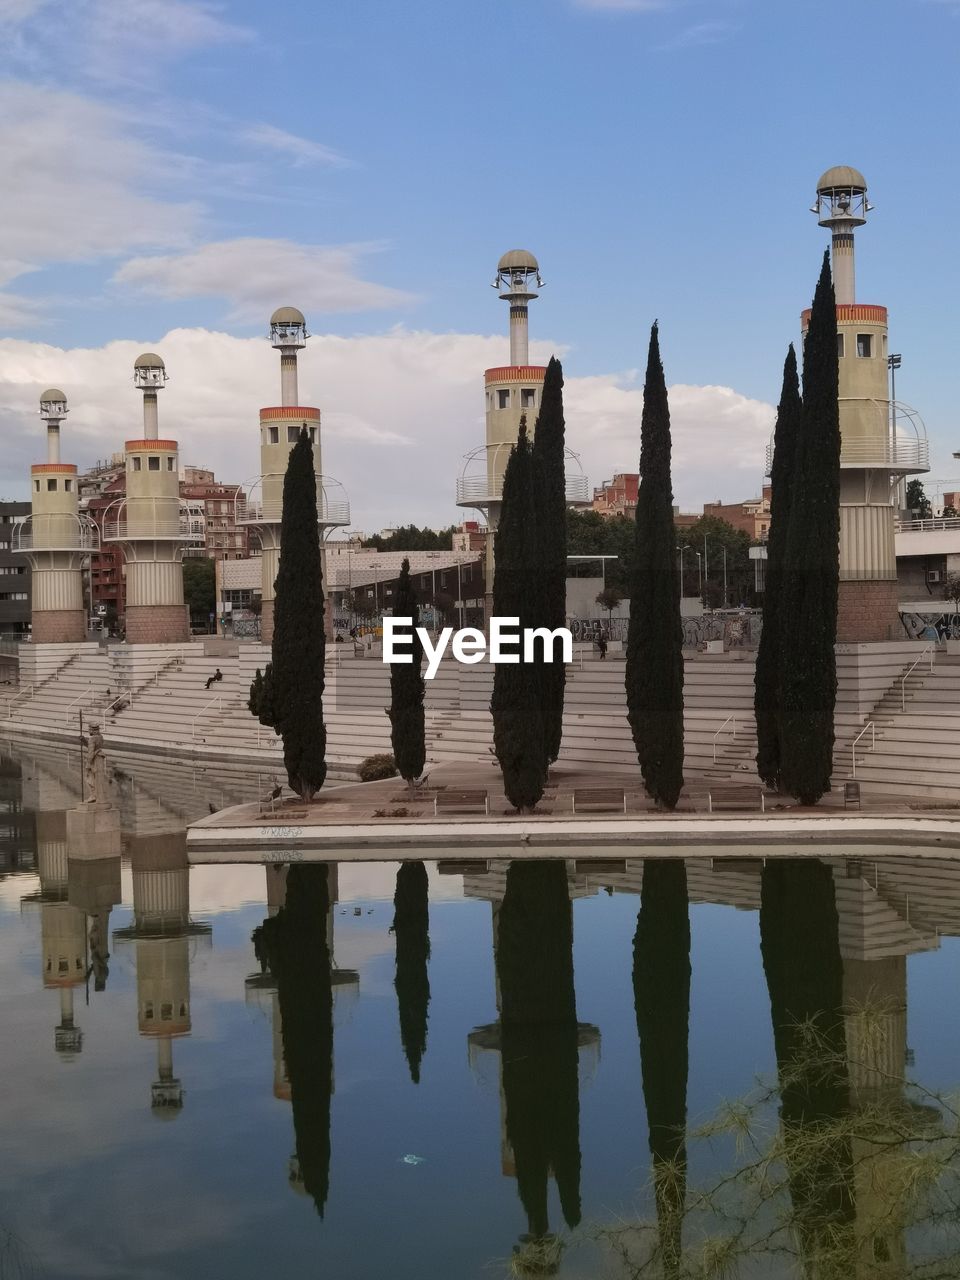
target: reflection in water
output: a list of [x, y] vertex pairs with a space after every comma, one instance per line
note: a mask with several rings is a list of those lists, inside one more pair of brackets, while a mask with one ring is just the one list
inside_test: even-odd
[[572, 914], [563, 862], [512, 862], [508, 873], [505, 896], [499, 913], [496, 961], [500, 993], [502, 1076], [506, 1115], [506, 1135], [513, 1152], [519, 1194], [527, 1217], [530, 1239], [522, 1242], [529, 1274], [554, 1272], [558, 1262], [549, 1246], [548, 1175], [554, 1173], [564, 1219], [570, 1228], [581, 1221], [578, 1062], [578, 1030], [572, 956]]
[[419, 1083], [421, 1062], [426, 1049], [428, 1013], [430, 994], [428, 963], [430, 952], [429, 927], [428, 878], [424, 862], [403, 862], [398, 869], [394, 902], [393, 930], [396, 940], [396, 964], [395, 987], [398, 1001], [401, 1040], [413, 1083]]
[[643, 870], [642, 896], [634, 944], [633, 978], [635, 1007], [640, 1046], [643, 1089], [652, 1158], [660, 1256], [665, 1277], [679, 1276], [686, 1183], [686, 1097], [688, 1073], [688, 1031], [690, 992], [690, 934], [685, 863], [680, 859], [646, 860]]
[[283, 1055], [290, 1087], [299, 1178], [322, 1218], [329, 1190], [330, 1144], [330, 1104], [333, 1085], [333, 1003], [328, 925], [331, 900], [327, 866], [295, 865], [287, 871], [285, 903], [275, 915], [267, 917], [254, 935], [257, 954], [276, 980], [282, 1031]]
[[843, 974], [833, 876], [829, 868], [815, 859], [768, 860], [762, 873], [760, 916], [761, 949], [769, 993], [781, 1097], [781, 1120], [795, 1225], [802, 1259], [810, 1266], [823, 1254], [850, 1255], [854, 1209], [852, 1182], [852, 1152], [841, 1122], [849, 1110], [850, 1096], [843, 1014]]

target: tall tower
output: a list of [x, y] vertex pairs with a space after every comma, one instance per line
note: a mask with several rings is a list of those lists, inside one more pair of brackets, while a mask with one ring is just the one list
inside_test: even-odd
[[125, 441], [126, 471], [126, 495], [104, 513], [104, 540], [122, 544], [126, 567], [127, 600], [126, 617], [126, 639], [131, 643], [182, 643], [189, 639], [189, 623], [183, 595], [182, 556], [184, 545], [195, 538], [181, 525], [180, 512], [178, 442], [158, 437], [158, 396], [168, 377], [161, 356], [144, 352], [134, 363], [134, 386], [143, 393], [143, 438]]
[[82, 570], [83, 558], [93, 547], [96, 532], [79, 517], [77, 465], [62, 462], [60, 456], [60, 427], [68, 412], [66, 396], [60, 389], [50, 388], [41, 394], [39, 411], [47, 429], [47, 461], [31, 466], [32, 514], [16, 532], [13, 546], [28, 557], [32, 570], [32, 643], [79, 643], [86, 640], [86, 613], [83, 596]]
[[[485, 370], [486, 443], [468, 456], [467, 465], [457, 484], [457, 506], [480, 509], [486, 516], [487, 540], [485, 559], [485, 619], [491, 615], [494, 574], [494, 537], [499, 523], [504, 475], [512, 447], [517, 441], [521, 417], [525, 415], [530, 438], [539, 412], [546, 367], [529, 364], [529, 303], [538, 297], [536, 290], [544, 286], [537, 259], [527, 250], [511, 250], [500, 258], [492, 285], [509, 305], [510, 364]], [[573, 505], [587, 505], [587, 479], [581, 474], [566, 477], [567, 501]]]
[[280, 352], [281, 404], [260, 409], [261, 468], [259, 501], [249, 499], [238, 513], [238, 522], [254, 529], [262, 547], [262, 598], [261, 637], [264, 644], [271, 645], [273, 633], [275, 582], [279, 565], [284, 479], [290, 452], [297, 441], [302, 427], [307, 430], [313, 446], [313, 459], [317, 482], [317, 505], [321, 536], [326, 529], [350, 523], [349, 506], [345, 501], [327, 501], [322, 470], [319, 408], [299, 405], [298, 378], [298, 352], [303, 349], [309, 336], [303, 314], [294, 307], [286, 306], [276, 310], [270, 318], [270, 338], [272, 346]]
[[[871, 212], [864, 175], [846, 165], [829, 169], [819, 180], [813, 211], [832, 236], [832, 264], [837, 306], [841, 448], [840, 512], [840, 584], [837, 640], [841, 643], [879, 642], [900, 639], [894, 534], [895, 520], [894, 494], [904, 475], [928, 471], [928, 447], [910, 415], [898, 415], [914, 429], [904, 435], [888, 387], [887, 308], [856, 302], [854, 234]], [[811, 318], [809, 309], [801, 316], [804, 336]]]

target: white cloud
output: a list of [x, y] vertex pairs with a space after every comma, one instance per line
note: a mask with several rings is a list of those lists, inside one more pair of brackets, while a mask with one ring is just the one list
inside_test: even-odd
[[196, 203], [165, 201], [152, 194], [158, 185], [173, 176], [176, 160], [130, 134], [122, 110], [70, 93], [23, 84], [0, 84], [0, 170], [7, 178], [0, 186], [0, 237], [6, 266], [15, 261], [23, 271], [46, 262], [75, 262], [120, 255], [131, 250], [182, 243], [200, 220]]
[[[483, 368], [502, 363], [506, 342], [502, 336], [397, 331], [350, 338], [328, 335], [312, 337], [301, 356], [300, 399], [322, 409], [324, 470], [344, 483], [351, 501], [354, 527], [371, 531], [399, 522], [445, 523], [474, 514], [454, 507], [455, 482], [467, 452], [484, 442]], [[143, 349], [159, 349], [171, 375], [160, 406], [162, 432], [180, 440], [182, 462], [211, 466], [227, 481], [244, 482], [259, 474], [258, 407], [276, 402], [279, 389], [278, 357], [264, 337], [242, 338], [205, 330], [181, 329], [135, 342], [113, 342], [100, 349], [66, 349], [11, 339], [0, 341], [0, 412], [5, 442], [0, 471], [0, 493], [25, 493], [29, 465], [44, 451], [36, 405], [39, 392], [50, 383], [64, 388], [72, 409], [64, 428], [63, 457], [84, 466], [121, 448], [124, 438], [140, 432], [140, 402], [130, 383], [133, 360]], [[696, 510], [705, 500], [732, 500], [757, 494], [774, 410], [727, 387], [671, 387], [675, 500], [686, 510]], [[566, 378], [567, 437], [594, 486], [618, 470], [637, 470], [643, 392], [633, 374]], [[532, 359], [546, 361], [551, 349], [547, 343], [533, 343]]]
[[360, 259], [374, 251], [378, 246], [359, 244], [332, 246], [303, 245], [287, 240], [248, 237], [205, 244], [188, 252], [135, 258], [123, 264], [113, 277], [114, 284], [130, 286], [152, 296], [168, 299], [211, 297], [227, 299], [232, 307], [231, 320], [256, 321], [286, 298], [295, 299], [298, 306], [319, 313], [338, 313], [396, 306], [411, 301], [408, 294], [361, 279], [355, 272]]
[[320, 143], [290, 133], [268, 124], [262, 123], [247, 129], [241, 135], [242, 140], [260, 148], [278, 153], [290, 159], [295, 168], [317, 164], [332, 167], [347, 167], [350, 162], [336, 151]]

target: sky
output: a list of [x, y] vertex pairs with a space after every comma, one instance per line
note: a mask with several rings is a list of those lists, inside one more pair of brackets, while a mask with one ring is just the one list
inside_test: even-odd
[[300, 306], [313, 335], [301, 357], [301, 400], [323, 411], [323, 470], [346, 487], [355, 529], [456, 521], [455, 483], [467, 453], [484, 442], [483, 368], [508, 361], [507, 307], [489, 286], [501, 253], [520, 246], [537, 254], [546, 285], [531, 307], [531, 358], [564, 360], [568, 441], [593, 485], [638, 464], [643, 371], [650, 325], [657, 318], [674, 422], [674, 498], [685, 511], [758, 493], [787, 344], [796, 340], [829, 237], [809, 211], [820, 172], [837, 163], [864, 171], [875, 212], [857, 237], [857, 299], [891, 308], [891, 348], [904, 356], [896, 390], [926, 421], [933, 463], [928, 492], [960, 475], [958, 405], [956, 204], [960, 0], [406, 0], [286, 0], [280, 7], [244, 0], [0, 0], [0, 497], [25, 497], [29, 464], [45, 454], [36, 403], [43, 387], [61, 386], [70, 402], [62, 455], [84, 468], [142, 430], [131, 365], [141, 350], [159, 350], [171, 375], [160, 404], [162, 433], [180, 439], [182, 463], [213, 466], [221, 479], [247, 483], [259, 473], [257, 409], [279, 400], [278, 358], [265, 336], [275, 306]]

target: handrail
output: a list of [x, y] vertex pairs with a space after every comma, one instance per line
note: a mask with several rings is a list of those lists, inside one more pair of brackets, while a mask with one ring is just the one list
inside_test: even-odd
[[935, 658], [935, 646], [932, 644], [926, 646], [919, 655], [901, 677], [901, 712], [905, 711], [905, 700], [906, 681], [920, 663], [929, 655], [929, 670], [932, 672], [934, 668]]
[[735, 741], [737, 730], [737, 719], [735, 715], [730, 715], [723, 723], [713, 736], [713, 763], [717, 764], [717, 741], [719, 736], [724, 730], [728, 724], [733, 723], [733, 732], [732, 736]]
[[14, 695], [10, 696], [7, 700], [6, 706], [6, 710], [4, 718], [10, 718], [15, 703], [22, 697], [31, 698], [38, 687], [31, 683]]
[[871, 720], [865, 724], [863, 728], [851, 744], [851, 774], [852, 778], [856, 778], [856, 747], [858, 743], [869, 730], [871, 735], [871, 751], [875, 751], [876, 747], [876, 741], [875, 722]]
[[65, 715], [68, 720], [74, 708], [76, 707], [87, 698], [93, 695], [94, 691], [94, 686], [91, 681], [87, 686], [78, 696], [69, 703], [65, 710]]
[[216, 703], [218, 710], [222, 710], [222, 695], [219, 695], [209, 700], [193, 718], [191, 722], [191, 737], [196, 741], [196, 727], [197, 723], [204, 715], [208, 709]]

